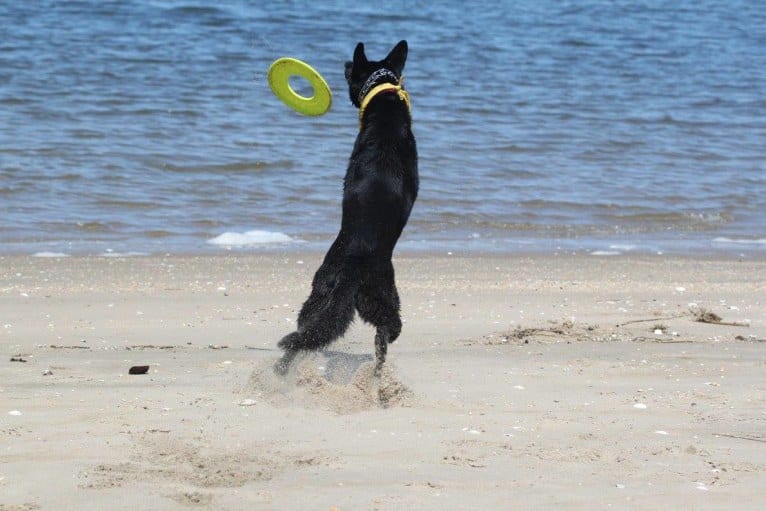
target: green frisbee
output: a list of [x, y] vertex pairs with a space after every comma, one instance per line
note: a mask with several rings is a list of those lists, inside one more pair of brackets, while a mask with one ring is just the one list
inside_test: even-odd
[[[304, 115], [311, 116], [319, 116], [324, 114], [330, 109], [332, 98], [330, 89], [323, 77], [313, 68], [304, 62], [290, 57], [284, 57], [276, 60], [272, 63], [268, 71], [268, 79], [270, 87], [276, 96], [292, 109]], [[289, 84], [289, 79], [293, 76], [303, 77], [313, 87], [313, 96], [309, 97], [302, 96], [295, 92]]]

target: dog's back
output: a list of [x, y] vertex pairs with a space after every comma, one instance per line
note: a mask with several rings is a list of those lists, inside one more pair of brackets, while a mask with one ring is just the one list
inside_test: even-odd
[[391, 256], [416, 200], [419, 185], [416, 143], [412, 133], [408, 94], [401, 86], [401, 75], [407, 55], [407, 42], [402, 40], [383, 61], [367, 61], [362, 42], [355, 49], [353, 62], [346, 62], [346, 76], [352, 103], [360, 109], [360, 128], [344, 179], [343, 212], [340, 231], [313, 280], [311, 294], [302, 307], [298, 320], [298, 329], [281, 340], [279, 344], [286, 352], [274, 368], [283, 374], [298, 351], [320, 349], [345, 333], [357, 310], [361, 318], [376, 327], [376, 370], [379, 371], [385, 359], [388, 344], [400, 335], [399, 297], [395, 284]]
[[[354, 63], [346, 71], [353, 102], [361, 106], [365, 100], [363, 95], [372, 93], [377, 86], [384, 86], [382, 90], [369, 99], [360, 112], [360, 128], [349, 163], [344, 184], [343, 218], [339, 240], [343, 244], [359, 242], [361, 251], [370, 251], [374, 256], [390, 259], [395, 245], [408, 219], [418, 191], [418, 177], [416, 144], [411, 129], [409, 102], [402, 99], [397, 88], [407, 50], [406, 42], [401, 42], [391, 53], [401, 59], [401, 65], [385, 61], [371, 63], [366, 60], [361, 42], [357, 47]], [[353, 94], [358, 88], [359, 94], [353, 100]], [[384, 66], [395, 67], [395, 72]], [[386, 89], [386, 83], [395, 87]]]

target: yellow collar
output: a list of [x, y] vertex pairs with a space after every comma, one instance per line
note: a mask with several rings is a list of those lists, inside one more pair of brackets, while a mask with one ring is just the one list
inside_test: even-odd
[[411, 112], [411, 105], [408, 92], [402, 88], [403, 76], [399, 84], [383, 83], [371, 89], [364, 98], [361, 103], [359, 111], [359, 116], [360, 128], [361, 130], [363, 117], [366, 109], [371, 100], [378, 94], [382, 92], [394, 90], [401, 101], [404, 101], [409, 111]]

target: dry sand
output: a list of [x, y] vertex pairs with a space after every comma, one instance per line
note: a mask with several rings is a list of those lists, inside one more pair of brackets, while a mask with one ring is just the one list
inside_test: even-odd
[[[373, 329], [359, 322], [327, 352], [304, 357], [284, 380], [272, 375], [276, 341], [291, 330], [321, 256], [315, 253], [255, 256], [40, 259], [27, 257], [0, 257], [0, 510], [193, 509], [241, 510], [622, 509], [762, 509], [766, 500], [766, 261], [698, 260], [659, 256], [602, 258], [590, 256], [503, 257], [407, 256], [395, 260], [406, 326], [379, 381], [371, 375]], [[704, 310], [719, 315], [721, 324], [697, 322]], [[133, 365], [150, 365], [148, 375], [128, 375]]]

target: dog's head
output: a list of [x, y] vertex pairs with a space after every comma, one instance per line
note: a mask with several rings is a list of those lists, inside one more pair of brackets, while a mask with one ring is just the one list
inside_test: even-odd
[[353, 60], [345, 62], [345, 76], [349, 86], [349, 93], [351, 101], [358, 108], [364, 96], [370, 90], [377, 85], [388, 83], [398, 84], [407, 58], [408, 46], [406, 40], [401, 40], [382, 61], [369, 61], [366, 56], [363, 43], [358, 43], [354, 51]]

